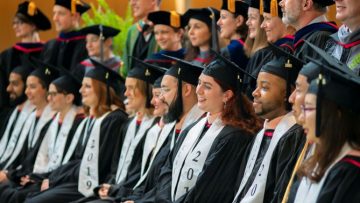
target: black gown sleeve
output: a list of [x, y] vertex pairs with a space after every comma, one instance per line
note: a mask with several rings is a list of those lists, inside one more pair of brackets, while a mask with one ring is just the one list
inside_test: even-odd
[[236, 183], [236, 177], [239, 172], [239, 167], [244, 159], [245, 150], [252, 140], [253, 136], [244, 133], [237, 129], [227, 126], [220, 133], [214, 142], [206, 159], [203, 170], [199, 175], [195, 186], [186, 194], [176, 202], [209, 203], [227, 202], [231, 203], [237, 191], [235, 187]]
[[[325, 182], [318, 196], [317, 203], [338, 203], [342, 202], [351, 203], [360, 203], [360, 191], [359, 193], [360, 185], [360, 157], [348, 156], [347, 157], [335, 165], [331, 170], [325, 181]], [[352, 160], [353, 163], [348, 162], [343, 160]]]
[[303, 130], [301, 126], [296, 124], [288, 130], [284, 136], [280, 140], [273, 154], [269, 170], [265, 192], [264, 198], [264, 202], [271, 202], [275, 203], [277, 202], [281, 202], [287, 186], [291, 176], [297, 160], [302, 150], [306, 140], [306, 136], [304, 135]]

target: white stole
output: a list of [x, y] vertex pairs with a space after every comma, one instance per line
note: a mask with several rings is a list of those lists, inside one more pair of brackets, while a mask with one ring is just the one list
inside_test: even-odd
[[[192, 188], [196, 183], [198, 176], [202, 171], [207, 157], [209, 153], [211, 147], [214, 141], [224, 127], [223, 123], [221, 122], [220, 117], [216, 119], [211, 126], [200, 140], [199, 139], [208, 118], [207, 117], [200, 120], [195, 126], [190, 129], [185, 138], [184, 141], [179, 149], [174, 160], [173, 171], [172, 176], [171, 195], [172, 201], [175, 201], [182, 196]], [[197, 141], [199, 143], [196, 145]]]
[[318, 183], [313, 182], [309, 179], [306, 177], [302, 178], [298, 189], [296, 195], [294, 202], [295, 203], [316, 203], [317, 201], [318, 196], [329, 173], [336, 163], [338, 163], [341, 159], [345, 157], [351, 149], [351, 147], [346, 143], [343, 147], [339, 154], [336, 158], [334, 162], [332, 162], [321, 179]]
[[[16, 120], [15, 119], [17, 112], [19, 109], [17, 106], [15, 109], [12, 113], [7, 124], [7, 126], [2, 138], [0, 142], [0, 163], [1, 163], [9, 158], [13, 151], [20, 134], [22, 128], [26, 120], [34, 109], [35, 107], [27, 100], [24, 104], [23, 108], [19, 114]], [[14, 122], [15, 122], [14, 128], [13, 129], [10, 133], [10, 129]], [[3, 154], [5, 153], [6, 155]]]
[[153, 117], [144, 116], [140, 125], [137, 133], [135, 135], [136, 127], [136, 123], [137, 117], [136, 115], [130, 123], [125, 136], [124, 142], [122, 147], [119, 161], [116, 176], [116, 183], [120, 183], [126, 179], [128, 168], [130, 165], [136, 148], [148, 129], [150, 128], [153, 123], [155, 118]]
[[66, 164], [69, 161], [73, 154], [75, 150], [82, 132], [83, 132], [84, 127], [87, 122], [89, 118], [90, 117], [85, 117], [80, 123], [76, 130], [70, 145], [62, 161], [62, 164]]
[[89, 140], [86, 145], [85, 151], [81, 161], [79, 174], [78, 191], [87, 197], [93, 194], [93, 189], [99, 185], [99, 173], [98, 169], [100, 140], [101, 126], [103, 119], [111, 112], [107, 112], [102, 116], [100, 118], [96, 119], [90, 134]]
[[[182, 131], [190, 125], [197, 121], [205, 112], [200, 109], [197, 105], [194, 105], [191, 109], [186, 116], [181, 128]], [[172, 150], [175, 145], [176, 142], [175, 137], [176, 133], [173, 133], [172, 138], [171, 136], [171, 140], [170, 149]]]
[[53, 115], [51, 109], [49, 105], [47, 105], [44, 109], [37, 123], [36, 127], [35, 128], [36, 115], [36, 111], [32, 112], [26, 121], [20, 135], [18, 142], [17, 142], [14, 150], [10, 158], [7, 162], [4, 168], [5, 169], [7, 169], [18, 156], [21, 151], [22, 148], [25, 143], [26, 138], [28, 137], [28, 149], [33, 148], [37, 140], [40, 135], [42, 129], [51, 119]]
[[[165, 124], [158, 137], [157, 141], [153, 147], [154, 147], [154, 149], [150, 159], [148, 168], [146, 169], [145, 173], [142, 174], [139, 180], [133, 188], [134, 189], [135, 189], [140, 186], [147, 177], [149, 171], [151, 167], [153, 162], [155, 159], [157, 154], [160, 150], [162, 146], [166, 140], [170, 135], [171, 130], [174, 129], [176, 122], [175, 120], [174, 122], [166, 124]], [[145, 141], [145, 145], [147, 144]], [[174, 131], [173, 133], [175, 133]]]
[[[240, 203], [251, 202], [263, 202], [263, 201], [267, 179], [267, 176], [272, 156], [275, 149], [277, 145], [280, 140], [284, 135], [296, 122], [294, 117], [292, 113], [287, 113], [281, 120], [275, 129], [269, 146], [254, 180], [251, 186]], [[257, 135], [253, 146], [251, 150], [242, 181], [241, 182], [240, 187], [235, 197], [234, 202], [238, 197], [244, 188], [245, 185], [248, 180], [253, 169], [258, 155], [263, 137], [264, 129], [257, 134]], [[266, 121], [265, 124], [266, 127]]]
[[145, 173], [146, 169], [146, 164], [149, 159], [151, 155], [151, 154], [156, 146], [160, 133], [162, 129], [159, 125], [160, 124], [155, 124], [150, 128], [146, 134], [143, 150], [141, 166], [141, 176]]
[[42, 173], [49, 172], [57, 168], [61, 163], [64, 153], [64, 151], [68, 136], [76, 116], [77, 112], [76, 106], [72, 106], [65, 116], [59, 132], [58, 126], [59, 128], [59, 123], [60, 113], [58, 113], [51, 123], [47, 131], [39, 149], [35, 162], [33, 172], [36, 173]]

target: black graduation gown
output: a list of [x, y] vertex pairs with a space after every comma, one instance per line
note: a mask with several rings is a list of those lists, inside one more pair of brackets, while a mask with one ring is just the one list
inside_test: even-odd
[[[245, 150], [252, 140], [254, 136], [245, 133], [240, 129], [229, 126], [225, 126], [221, 131], [214, 141], [211, 147], [202, 171], [199, 175], [195, 184], [194, 187], [176, 201], [177, 202], [209, 203], [228, 202], [232, 202], [236, 192], [235, 185], [237, 180], [234, 178], [239, 172], [239, 166], [244, 159]], [[162, 184], [157, 192], [155, 202], [171, 202], [171, 187], [172, 163], [181, 145], [189, 131], [196, 123], [185, 129], [180, 135], [173, 152], [169, 158], [167, 164], [163, 167], [159, 183]]]
[[58, 67], [60, 66], [65, 68], [69, 70], [73, 70], [79, 63], [88, 57], [86, 47], [85, 36], [78, 31], [73, 31], [66, 33], [62, 33], [55, 39], [50, 40], [45, 44], [44, 49], [41, 56], [43, 61]]
[[[24, 201], [27, 194], [31, 192], [35, 192], [40, 190], [41, 184], [43, 179], [47, 178], [51, 173], [50, 171], [49, 173], [39, 174], [33, 174], [35, 173], [27, 174], [33, 182], [29, 182], [26, 186], [22, 186], [17, 182], [11, 181], [5, 184], [1, 184], [0, 187], [0, 199], [5, 200], [9, 203], [15, 203], [22, 202]], [[64, 152], [66, 152], [70, 145], [72, 139], [78, 126], [85, 116], [81, 115], [77, 115], [71, 128], [69, 132], [68, 138], [66, 143], [65, 145]]]
[[[275, 202], [281, 202], [283, 196], [285, 192], [287, 185], [289, 181], [294, 167], [298, 157], [305, 143], [306, 137], [303, 133], [302, 127], [296, 124], [287, 131], [279, 141], [272, 155], [271, 162], [268, 173], [267, 178], [266, 187], [265, 185], [264, 203]], [[252, 184], [255, 177], [251, 176], [245, 186], [243, 191], [237, 201], [238, 203], [245, 195], [249, 188]], [[257, 158], [256, 164], [260, 158], [261, 159], [260, 163], [254, 166], [255, 174], [256, 175], [262, 161], [262, 159], [265, 154], [261, 155], [262, 149]], [[269, 141], [265, 141], [264, 146], [267, 148], [271, 140], [267, 140]], [[241, 180], [238, 178], [237, 188], [239, 188]], [[263, 147], [263, 143], [262, 141], [261, 147]], [[239, 174], [242, 178], [243, 174]], [[247, 165], [240, 167], [243, 168]], [[249, 147], [248, 150], [252, 150]], [[246, 153], [249, 154], [250, 152]]]
[[317, 203], [334, 203], [341, 202], [352, 203], [356, 203], [360, 202], [360, 194], [359, 190], [360, 186], [360, 157], [352, 156], [349, 155], [345, 157], [332, 168], [318, 196]]
[[[0, 132], [0, 139], [1, 141], [2, 137], [6, 130], [9, 120], [11, 116], [11, 115], [16, 108], [8, 108], [9, 111], [7, 112], [8, 111], [4, 112], [6, 111], [2, 112], [7, 115], [1, 119], [0, 120], [2, 120], [0, 124], [1, 127]], [[15, 119], [14, 120], [13, 124], [9, 132], [11, 135], [11, 131], [12, 132], [17, 119], [20, 113], [19, 110], [18, 112]]]
[[338, 29], [335, 23], [331, 22], [320, 22], [318, 23], [314, 23], [306, 26], [301, 29], [295, 33], [294, 45], [295, 51], [295, 56], [299, 58], [301, 60], [307, 61], [309, 60], [305, 57], [308, 56], [314, 58], [319, 58], [321, 57], [317, 57], [317, 55], [308, 45], [304, 43], [304, 39], [312, 43], [322, 49], [325, 49], [328, 40], [330, 40], [333, 33], [337, 32]]
[[240, 39], [236, 39], [238, 40], [231, 40], [229, 44], [225, 47], [221, 49], [221, 54], [225, 56], [235, 63], [240, 67], [244, 69], [245, 69], [248, 63], [249, 59], [245, 54], [244, 46], [244, 42]]
[[14, 68], [24, 63], [22, 58], [30, 57], [40, 58], [40, 54], [43, 49], [44, 45], [43, 43], [17, 43], [12, 47], [7, 49], [0, 53], [0, 111], [0, 126], [3, 125], [5, 119], [10, 110], [9, 98], [9, 94], [7, 93], [6, 89], [9, 83], [8, 79], [11, 72]]
[[[360, 202], [360, 195], [359, 191], [360, 185], [360, 157], [348, 155], [343, 158], [343, 159], [336, 163], [329, 173], [322, 187], [317, 200], [317, 203], [356, 203]], [[293, 185], [290, 193], [288, 203], [294, 202], [298, 188], [302, 179], [298, 179]]]
[[176, 51], [172, 51], [162, 50], [158, 52], [153, 54], [149, 57], [144, 60], [147, 62], [153, 64], [157, 64], [157, 65], [165, 68], [169, 68], [173, 65], [175, 61], [164, 56], [165, 55], [172, 56], [181, 59], [183, 59], [185, 54], [185, 49], [182, 48]]
[[[33, 194], [27, 198], [25, 202], [32, 203], [45, 203], [47, 202], [58, 203], [74, 201], [83, 197], [84, 197], [78, 190], [79, 173], [81, 160], [73, 161], [59, 168], [56, 175], [49, 177], [50, 183], [50, 188], [45, 191]], [[98, 165], [99, 173], [99, 182], [102, 183], [106, 181], [111, 173], [111, 167], [113, 155], [117, 153], [119, 149], [116, 147], [119, 140], [122, 140], [118, 133], [126, 122], [127, 120], [127, 114], [119, 109], [110, 113], [102, 122], [100, 129], [99, 154], [99, 167]]]

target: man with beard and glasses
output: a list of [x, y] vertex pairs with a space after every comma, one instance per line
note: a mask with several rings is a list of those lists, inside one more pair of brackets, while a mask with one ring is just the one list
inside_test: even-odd
[[31, 73], [31, 68], [25, 65], [16, 67], [12, 70], [9, 76], [9, 83], [6, 89], [9, 94], [10, 104], [14, 109], [9, 115], [9, 116], [4, 123], [1, 130], [0, 153], [0, 159], [1, 159], [8, 144], [10, 140], [17, 143], [17, 138], [19, 137], [21, 130], [26, 120], [35, 107], [27, 100], [27, 96], [25, 94], [26, 82], [27, 76]]

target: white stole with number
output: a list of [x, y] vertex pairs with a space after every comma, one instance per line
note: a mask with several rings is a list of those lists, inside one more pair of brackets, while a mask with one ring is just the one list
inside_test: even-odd
[[295, 203], [316, 203], [319, 194], [327, 177], [329, 173], [336, 163], [338, 163], [341, 159], [345, 157], [351, 149], [351, 147], [346, 143], [339, 154], [336, 158], [334, 162], [330, 165], [321, 179], [318, 183], [313, 182], [309, 179], [305, 177], [302, 178], [298, 189], [296, 195], [294, 202]]
[[[35, 106], [33, 105], [27, 100], [24, 104], [23, 108], [19, 114], [16, 120], [15, 119], [18, 110], [19, 110], [17, 106], [14, 111], [12, 113], [7, 125], [6, 129], [0, 142], [0, 163], [1, 163], [9, 158], [9, 157], [12, 153], [18, 140], [19, 136], [24, 125], [24, 124], [33, 110], [34, 110]], [[15, 122], [14, 128], [13, 129], [10, 133], [10, 129], [14, 122]]]
[[[267, 150], [260, 167], [252, 184], [242, 200], [241, 199], [241, 203], [250, 202], [263, 202], [268, 171], [273, 153], [277, 145], [280, 140], [284, 135], [292, 126], [296, 124], [295, 118], [292, 113], [289, 113], [284, 116], [276, 127], [273, 134], [270, 144]], [[263, 137], [264, 129], [257, 134], [257, 135], [253, 146], [251, 150], [244, 174], [244, 176], [241, 182], [240, 187], [235, 197], [234, 202], [238, 197], [244, 188], [245, 185], [248, 180], [253, 169], [258, 155]]]
[[120, 183], [126, 179], [128, 168], [130, 165], [136, 148], [148, 129], [150, 128], [153, 123], [155, 118], [154, 117], [144, 116], [142, 120], [137, 133], [135, 133], [136, 129], [136, 122], [137, 116], [133, 118], [133, 119], [130, 123], [125, 136], [124, 142], [122, 147], [119, 161], [116, 176], [116, 183]]
[[99, 185], [99, 173], [98, 169], [99, 157], [99, 151], [101, 126], [103, 119], [111, 112], [107, 112], [102, 116], [100, 118], [96, 119], [90, 134], [89, 141], [87, 142], [83, 157], [81, 161], [79, 175], [78, 191], [87, 197], [93, 194], [93, 189]]
[[49, 105], [47, 105], [43, 111], [35, 127], [36, 115], [36, 111], [32, 112], [25, 123], [20, 135], [18, 142], [17, 142], [14, 150], [9, 160], [8, 160], [4, 169], [7, 169], [18, 156], [21, 151], [22, 148], [25, 143], [26, 138], [28, 138], [28, 149], [32, 148], [35, 144], [40, 135], [42, 129], [51, 119], [53, 115], [53, 114]]
[[198, 176], [202, 171], [207, 157], [209, 153], [211, 147], [214, 141], [224, 127], [223, 123], [221, 122], [220, 118], [217, 118], [206, 132], [203, 137], [199, 140], [207, 120], [207, 117], [202, 119], [193, 127], [190, 130], [187, 134], [185, 139], [176, 155], [174, 160], [172, 177], [171, 194], [172, 201], [175, 201], [191, 189], [196, 183]]
[[[133, 188], [134, 189], [135, 189], [141, 185], [146, 178], [154, 160], [155, 159], [157, 154], [160, 150], [162, 146], [166, 140], [170, 135], [170, 133], [175, 126], [176, 122], [175, 120], [174, 122], [166, 124], [165, 124], [158, 137], [157, 141], [153, 147], [154, 147], [153, 152], [150, 159], [148, 168], [146, 170], [144, 174], [142, 174], [139, 180]], [[145, 145], [147, 144], [145, 141]]]
[[65, 116], [59, 132], [59, 122], [60, 114], [58, 113], [51, 123], [47, 131], [39, 149], [35, 162], [33, 172], [36, 173], [42, 173], [49, 172], [57, 168], [61, 163], [64, 153], [64, 151], [68, 136], [69, 132], [70, 131], [76, 116], [77, 112], [76, 106], [72, 106]]

